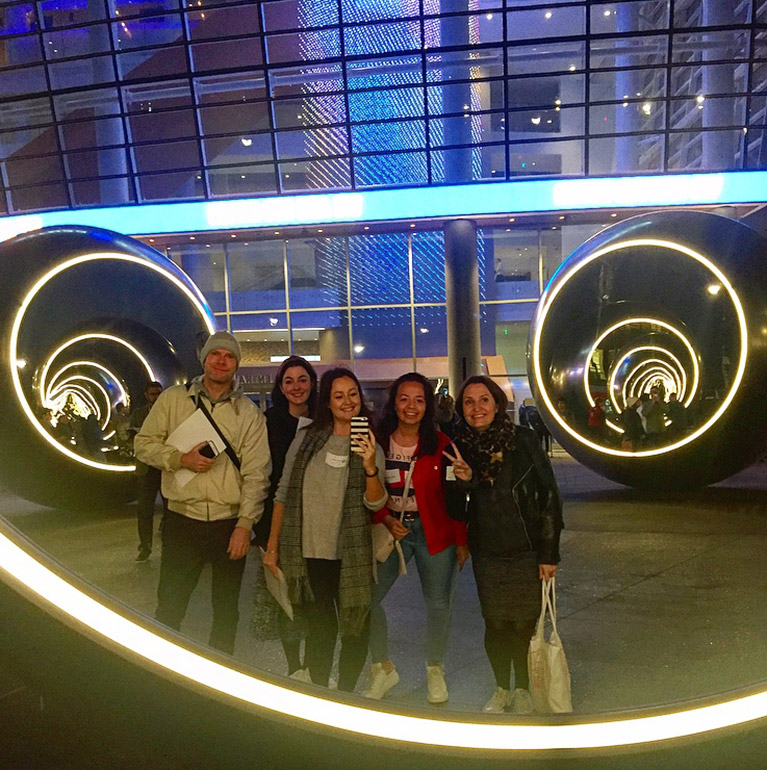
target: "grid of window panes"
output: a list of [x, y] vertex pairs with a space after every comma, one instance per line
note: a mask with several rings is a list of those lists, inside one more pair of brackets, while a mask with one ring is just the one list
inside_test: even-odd
[[270, 195], [288, 192], [434, 184], [538, 176], [568, 176], [767, 167], [767, 0], [328, 0], [24, 0], [0, 3], [0, 213], [146, 202]]
[[[375, 362], [381, 362], [380, 375], [388, 380], [414, 369], [447, 378], [447, 331], [443, 234], [440, 230], [327, 237], [316, 236], [286, 240], [199, 242], [169, 249], [169, 254], [196, 282], [217, 316], [219, 327], [237, 333], [250, 365], [271, 364], [294, 352], [324, 363], [365, 361], [364, 375], [376, 378]], [[497, 227], [478, 230], [481, 342], [483, 358], [492, 359], [493, 372], [522, 376], [526, 370], [525, 351], [530, 322], [542, 288], [566, 255], [601, 228], [600, 224], [546, 228]]]

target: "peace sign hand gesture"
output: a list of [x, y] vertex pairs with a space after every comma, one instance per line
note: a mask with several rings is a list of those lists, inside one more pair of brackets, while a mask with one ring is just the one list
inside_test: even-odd
[[455, 443], [452, 441], [450, 445], [455, 455], [451, 455], [447, 450], [443, 450], [443, 455], [452, 462], [454, 471], [456, 478], [467, 482], [471, 480], [473, 476], [473, 472], [470, 466], [463, 459]]

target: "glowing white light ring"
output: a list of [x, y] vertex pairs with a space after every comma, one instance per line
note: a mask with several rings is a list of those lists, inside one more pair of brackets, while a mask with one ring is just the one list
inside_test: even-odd
[[[663, 380], [666, 388], [667, 392], [672, 392], [670, 385], [678, 388], [679, 384], [678, 380], [674, 381], [672, 375], [676, 374], [671, 370], [657, 366], [647, 372], [643, 373], [639, 378], [632, 383], [631, 392], [631, 398], [638, 393], [642, 393], [644, 388], [648, 382], [655, 378]], [[637, 383], [641, 381], [642, 385], [640, 389]], [[615, 427], [607, 420], [610, 427]], [[666, 421], [667, 426], [671, 421]], [[623, 433], [622, 428], [619, 432]], [[645, 363], [652, 363], [650, 361]]]
[[[687, 385], [687, 377], [686, 372], [680, 360], [672, 353], [661, 346], [646, 345], [634, 348], [625, 353], [617, 362], [613, 364], [609, 380], [608, 393], [613, 394], [613, 400], [616, 386], [615, 383], [619, 369], [629, 357], [639, 352], [648, 351], [661, 352], [673, 359], [678, 366], [681, 373], [683, 385], [680, 389], [678, 393], [680, 400], [683, 400]], [[626, 398], [625, 393], [628, 380], [628, 375], [624, 379], [624, 384], [621, 393], [624, 405], [626, 402]], [[620, 414], [622, 410], [619, 404], [615, 403], [613, 405], [616, 411]]]
[[87, 333], [69, 339], [58, 348], [54, 352], [48, 359], [41, 372], [39, 387], [40, 391], [46, 393], [46, 384], [49, 370], [52, 365], [54, 360], [66, 349], [84, 340], [94, 339], [110, 341], [121, 345], [127, 348], [141, 362], [151, 382], [156, 379], [153, 371], [148, 361], [135, 346], [119, 336], [101, 333]]
[[[100, 422], [102, 414], [97, 402], [91, 393], [82, 386], [74, 385], [62, 393], [65, 402], [67, 396], [72, 395], [75, 399], [79, 398], [82, 405], [86, 408], [89, 413], [94, 413]], [[59, 403], [62, 400], [58, 399]]]
[[[648, 359], [644, 365], [653, 365], [653, 372], [660, 377], [672, 387], [667, 388], [667, 392], [679, 392], [681, 389], [681, 381], [678, 372], [668, 364], [658, 359]], [[637, 383], [637, 379], [641, 379], [645, 385], [647, 372], [641, 375], [636, 375], [631, 387], [631, 395], [640, 395], [645, 391], [638, 389]], [[632, 378], [638, 370], [643, 367], [640, 365], [631, 371]]]
[[[640, 395], [644, 391], [638, 388], [637, 382], [641, 381], [644, 385], [648, 373], [636, 374], [639, 370], [652, 365], [651, 371], [655, 374], [661, 373], [663, 379], [672, 384], [675, 391], [680, 393], [681, 387], [681, 381], [677, 371], [672, 368], [671, 365], [659, 359], [652, 358], [641, 362], [634, 367], [627, 376], [623, 387], [622, 398], [625, 394], [628, 383], [632, 383], [629, 389], [628, 397]], [[627, 398], [624, 398], [624, 403], [627, 403]]]
[[668, 387], [669, 383], [675, 387], [678, 393], [679, 381], [672, 375], [676, 374], [670, 369], [657, 365], [649, 371], [643, 373], [636, 378], [632, 384], [631, 389], [631, 396], [641, 396], [647, 386], [648, 382], [655, 378], [663, 380], [668, 392], [674, 392]]
[[[63, 387], [71, 382], [87, 381], [91, 383], [100, 390], [104, 397], [106, 406], [106, 417], [101, 428], [105, 428], [111, 418], [112, 408], [111, 403], [111, 399], [106, 389], [99, 383], [95, 380], [84, 375], [73, 375], [59, 382], [51, 393], [55, 396], [56, 394], [60, 393]], [[94, 398], [93, 400], [98, 412], [97, 417], [101, 423], [101, 411], [98, 407], [98, 403]], [[77, 385], [87, 392], [87, 388]]]
[[639, 323], [652, 324], [666, 329], [676, 335], [683, 343], [687, 349], [693, 364], [693, 382], [690, 390], [689, 401], [685, 404], [686, 408], [693, 400], [698, 388], [700, 373], [696, 353], [686, 336], [673, 325], [659, 319], [644, 317], [633, 317], [616, 323], [600, 335], [589, 352], [584, 369], [584, 387], [589, 405], [594, 406], [594, 402], [592, 397], [588, 380], [590, 362], [595, 352], [604, 339], [617, 329], [632, 323]]
[[[533, 339], [532, 352], [533, 371], [539, 392], [550, 414], [563, 430], [580, 443], [598, 452], [614, 456], [635, 458], [658, 455], [675, 450], [694, 441], [708, 430], [727, 409], [735, 396], [744, 374], [748, 356], [748, 329], [744, 311], [739, 298], [728, 279], [720, 269], [706, 257], [683, 245], [659, 239], [635, 239], [609, 245], [588, 256], [563, 273], [560, 280], [549, 282], [539, 302], [539, 314]], [[637, 452], [618, 450], [595, 443], [576, 432], [558, 413], [548, 394], [541, 369], [540, 354], [541, 337], [545, 319], [557, 295], [574, 275], [596, 259], [620, 249], [632, 248], [637, 246], [654, 246], [678, 251], [700, 262], [715, 274], [726, 289], [735, 308], [740, 332], [740, 354], [732, 385], [719, 407], [709, 419], [695, 430], [674, 443], [663, 447]]]
[[[136, 256], [109, 252], [83, 255], [66, 260], [44, 274], [29, 290], [21, 303], [12, 327], [9, 341], [10, 361], [17, 361], [21, 357], [17, 354], [18, 338], [22, 322], [29, 306], [36, 295], [52, 278], [71, 267], [90, 261], [101, 260], [115, 260], [129, 262], [154, 271], [172, 283], [188, 297], [202, 318], [210, 334], [216, 331], [215, 323], [205, 310], [205, 302], [196, 286], [190, 281], [192, 289], [160, 265]], [[23, 392], [17, 367], [10, 366], [11, 381], [22, 409], [30, 422], [41, 437], [57, 450], [78, 462], [100, 470], [107, 470], [119, 472], [131, 472], [135, 470], [135, 465], [119, 466], [93, 461], [77, 454], [58, 442], [38, 421]]]
[[485, 750], [537, 751], [628, 746], [699, 734], [767, 717], [767, 691], [707, 705], [650, 716], [560, 725], [533, 724], [525, 725], [465, 721], [465, 714], [453, 720], [405, 716], [342, 703], [295, 691], [228, 667], [163, 638], [103, 605], [54, 573], [0, 532], [0, 569], [34, 593], [36, 602], [63, 612], [103, 637], [143, 659], [206, 688], [269, 711], [276, 712], [348, 733], [413, 744]]
[[113, 381], [120, 392], [122, 402], [126, 404], [126, 406], [130, 406], [130, 399], [121, 382], [118, 376], [106, 367], [94, 361], [83, 360], [69, 363], [57, 371], [51, 379], [48, 388], [52, 389], [58, 377], [62, 375], [67, 369], [78, 367], [88, 368], [90, 367], [98, 369], [106, 373], [111, 381]]
[[60, 398], [52, 400], [50, 408], [63, 410], [67, 398], [71, 396], [76, 403], [77, 409], [80, 413], [84, 411], [97, 413], [97, 419], [101, 420], [101, 411], [92, 395], [86, 389], [75, 386], [69, 390]]

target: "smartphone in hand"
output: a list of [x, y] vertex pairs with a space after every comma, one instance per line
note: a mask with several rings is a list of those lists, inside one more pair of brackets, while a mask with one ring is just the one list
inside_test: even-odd
[[361, 435], [367, 437], [369, 430], [369, 422], [368, 417], [362, 416], [356, 416], [351, 418], [351, 451], [357, 453], [361, 453], [361, 448], [357, 447], [354, 441], [354, 436]]
[[215, 448], [211, 442], [207, 442], [204, 446], [200, 448], [199, 453], [200, 455], [209, 459], [215, 459], [218, 453]]

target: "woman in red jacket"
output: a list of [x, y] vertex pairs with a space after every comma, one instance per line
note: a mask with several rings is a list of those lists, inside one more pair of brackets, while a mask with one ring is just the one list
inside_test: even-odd
[[[442, 455], [451, 440], [435, 428], [435, 399], [433, 389], [426, 378], [416, 373], [408, 373], [398, 378], [391, 387], [378, 432], [378, 439], [386, 456], [386, 473], [387, 505], [374, 516], [374, 523], [383, 522], [399, 543], [405, 563], [414, 556], [427, 609], [427, 698], [430, 703], [443, 703], [449, 698], [443, 668], [457, 568], [469, 557], [465, 524], [451, 519], [446, 512], [443, 485], [451, 468]], [[378, 700], [399, 681], [399, 676], [388, 654], [388, 632], [386, 615], [381, 603], [399, 574], [400, 555], [396, 548], [385, 562], [378, 565], [378, 580], [372, 599], [370, 648], [372, 660], [370, 689], [364, 694]]]

